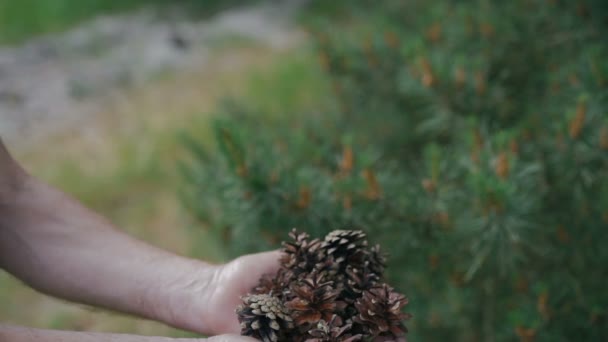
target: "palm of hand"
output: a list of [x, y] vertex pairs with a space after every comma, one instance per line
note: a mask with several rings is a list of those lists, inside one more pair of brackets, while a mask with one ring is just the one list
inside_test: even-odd
[[237, 307], [241, 302], [241, 297], [249, 292], [253, 287], [257, 285], [260, 278], [264, 274], [270, 274], [276, 272], [279, 267], [279, 252], [267, 252], [257, 254], [247, 255], [236, 259], [224, 265], [220, 266], [214, 276], [211, 286], [213, 290], [207, 303], [207, 309], [209, 314], [206, 323], [212, 329], [211, 334], [240, 333], [240, 328], [235, 311]]

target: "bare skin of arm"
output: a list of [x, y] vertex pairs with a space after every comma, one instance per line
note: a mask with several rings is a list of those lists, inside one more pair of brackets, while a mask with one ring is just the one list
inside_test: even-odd
[[96, 342], [100, 341], [109, 342], [194, 342], [198, 341], [203, 342], [225, 342], [254, 341], [256, 340], [234, 335], [225, 335], [217, 336], [206, 339], [193, 339], [171, 338], [151, 336], [143, 336], [120, 334], [110, 334], [62, 331], [37, 329], [18, 327], [0, 324], [0, 341], [21, 342]]
[[[270, 252], [244, 256], [223, 265], [214, 265], [172, 254], [133, 238], [112, 226], [110, 222], [86, 208], [67, 195], [31, 176], [13, 160], [0, 141], [0, 267], [39, 291], [59, 298], [118, 311], [160, 321], [172, 326], [208, 335], [227, 334], [238, 334], [239, 328], [234, 310], [241, 296], [254, 286], [262, 274], [275, 272], [278, 267], [278, 252]], [[0, 326], [0, 337], [11, 333], [9, 341], [95, 341], [99, 334], [80, 335], [72, 333]], [[157, 341], [129, 335], [111, 335], [100, 340], [133, 341]], [[239, 341], [240, 337], [216, 337], [231, 341]], [[57, 339], [37, 339], [43, 333]]]

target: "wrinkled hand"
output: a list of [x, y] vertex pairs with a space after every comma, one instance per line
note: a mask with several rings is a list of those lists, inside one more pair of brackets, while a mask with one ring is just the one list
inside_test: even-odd
[[258, 284], [260, 277], [264, 274], [271, 274], [276, 272], [279, 267], [280, 252], [274, 251], [243, 256], [217, 268], [209, 287], [209, 291], [206, 297], [204, 320], [205, 332], [212, 335], [219, 334], [239, 334], [240, 328], [235, 310], [241, 302], [241, 296], [245, 295], [254, 287]]

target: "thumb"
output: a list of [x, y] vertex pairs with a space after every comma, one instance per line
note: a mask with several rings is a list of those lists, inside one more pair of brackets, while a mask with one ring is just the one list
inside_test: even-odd
[[273, 274], [277, 272], [280, 266], [279, 262], [281, 254], [279, 251], [271, 251], [269, 252], [265, 252], [243, 256], [233, 261], [233, 265], [232, 272], [239, 275], [242, 279], [237, 285], [239, 295], [240, 294], [244, 294], [249, 292], [254, 285], [258, 284], [260, 277], [264, 274]]
[[267, 273], [271, 274], [276, 272], [280, 267], [279, 261], [281, 257], [281, 253], [278, 249], [274, 251], [262, 252], [261, 253], [251, 254], [245, 257], [243, 261], [245, 265], [251, 273], [263, 274]]

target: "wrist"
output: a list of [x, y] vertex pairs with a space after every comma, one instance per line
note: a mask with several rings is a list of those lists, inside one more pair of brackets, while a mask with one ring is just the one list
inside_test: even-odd
[[0, 210], [14, 203], [17, 197], [24, 187], [27, 182], [28, 176], [24, 170], [16, 163], [8, 153], [0, 140]]
[[143, 299], [145, 315], [150, 318], [160, 321], [177, 328], [199, 333], [206, 334], [210, 332], [205, 323], [209, 314], [206, 304], [210, 301], [216, 276], [220, 267], [191, 259], [177, 257], [172, 260], [162, 260], [168, 262], [165, 266], [157, 268], [159, 272], [159, 281], [155, 284], [150, 285], [144, 293], [146, 298]]

